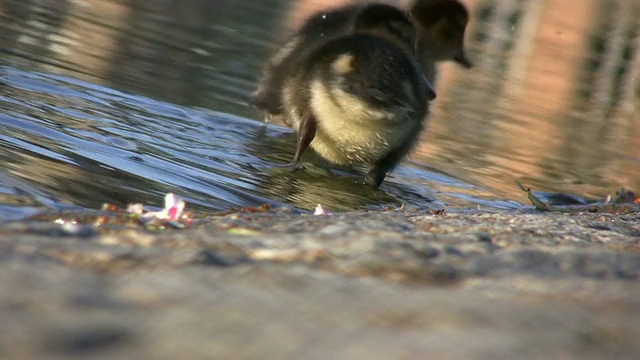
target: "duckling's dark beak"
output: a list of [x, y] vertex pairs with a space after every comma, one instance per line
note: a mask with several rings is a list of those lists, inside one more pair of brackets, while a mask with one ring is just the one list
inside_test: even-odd
[[471, 68], [474, 66], [473, 65], [468, 58], [465, 51], [464, 47], [460, 47], [457, 53], [453, 56], [454, 61], [455, 61], [461, 65], [466, 68]]

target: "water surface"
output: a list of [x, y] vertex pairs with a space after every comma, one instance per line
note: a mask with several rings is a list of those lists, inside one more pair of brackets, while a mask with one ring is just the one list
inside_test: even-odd
[[420, 207], [468, 207], [513, 208], [526, 199], [512, 183], [518, 179], [541, 190], [570, 192], [597, 197], [613, 192], [620, 186], [640, 189], [640, 31], [640, 1], [585, 1], [571, 7], [572, 19], [557, 15], [569, 12], [564, 1], [468, 1], [473, 18], [467, 38], [475, 69], [464, 70], [450, 64], [442, 65], [437, 88], [438, 94], [425, 138], [411, 158], [400, 166], [376, 192], [363, 185], [361, 172], [336, 169], [329, 171], [315, 156], [307, 156], [308, 169], [293, 175], [279, 166], [291, 160], [295, 145], [291, 131], [276, 125], [263, 126], [259, 114], [248, 101], [264, 61], [286, 31], [313, 9], [334, 5], [338, 1], [284, 1], [256, 2], [191, 0], [175, 1], [58, 0], [32, 1], [0, 0], [0, 159], [0, 219], [21, 218], [43, 208], [96, 207], [105, 202], [124, 204], [131, 202], [160, 204], [164, 193], [171, 191], [185, 196], [192, 207], [215, 210], [266, 203], [308, 209], [320, 203], [333, 211], [404, 203]]

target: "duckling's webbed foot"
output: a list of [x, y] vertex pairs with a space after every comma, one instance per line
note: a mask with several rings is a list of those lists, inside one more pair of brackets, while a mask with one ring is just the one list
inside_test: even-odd
[[365, 183], [375, 189], [379, 188], [379, 187], [383, 181], [386, 176], [386, 171], [380, 167], [376, 166], [374, 166], [368, 173], [365, 178]]
[[314, 138], [316, 133], [316, 118], [312, 115], [304, 115], [299, 126], [297, 134], [297, 145], [295, 154], [292, 162], [290, 165], [293, 171], [294, 170], [302, 168], [301, 158], [303, 154], [306, 150]]

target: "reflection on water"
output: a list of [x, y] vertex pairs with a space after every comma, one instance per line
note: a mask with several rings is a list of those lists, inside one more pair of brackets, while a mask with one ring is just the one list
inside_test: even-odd
[[[244, 116], [255, 116], [255, 112], [247, 105], [247, 91], [253, 86], [267, 45], [272, 41], [268, 30], [277, 26], [278, 14], [284, 12], [285, 1], [260, 2], [193, 0], [178, 1], [170, 0], [138, 1], [108, 0], [0, 0], [0, 10], [7, 21], [1, 24], [2, 47], [18, 55], [17, 58], [5, 59], [15, 65], [63, 74], [106, 86], [169, 101], [177, 104], [212, 108], [224, 112], [238, 113]], [[24, 59], [34, 60], [27, 67]]]
[[[105, 201], [123, 203], [134, 201], [159, 203], [167, 190], [185, 194], [192, 203], [211, 209], [265, 203], [286, 204], [309, 209], [319, 202], [334, 210], [403, 202], [419, 206], [441, 205], [466, 206], [473, 203], [497, 207], [513, 207], [513, 203], [481, 199], [524, 199], [512, 183], [518, 178], [540, 189], [603, 195], [621, 186], [640, 188], [640, 0], [584, 0], [578, 3], [555, 0], [468, 0], [472, 15], [468, 36], [470, 55], [477, 66], [469, 72], [448, 64], [442, 67], [428, 133], [408, 166], [401, 166], [377, 193], [361, 185], [359, 173], [313, 167], [294, 176], [274, 165], [289, 162], [294, 146], [290, 131], [274, 126], [264, 127], [253, 119], [260, 117], [248, 102], [262, 63], [284, 30], [314, 8], [336, 5], [342, 1], [308, 1], [158, 0], [151, 1], [99, 0], [0, 0], [0, 124], [0, 218], [19, 217], [41, 207], [96, 206]], [[434, 169], [456, 177], [440, 175]]]
[[509, 186], [514, 179], [521, 179], [540, 188], [597, 195], [603, 195], [620, 186], [640, 189], [640, 1], [632, 0], [607, 1], [591, 0], [568, 2], [559, 0], [539, 1], [476, 1], [472, 4], [476, 21], [471, 24], [469, 38], [476, 65], [473, 72], [452, 71], [446, 73], [441, 83], [444, 95], [436, 108], [437, 113], [421, 153], [448, 168], [458, 170], [462, 176], [509, 196], [516, 196], [518, 191]]

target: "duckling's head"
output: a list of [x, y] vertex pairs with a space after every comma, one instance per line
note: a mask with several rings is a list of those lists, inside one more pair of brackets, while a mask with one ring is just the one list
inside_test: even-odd
[[351, 31], [355, 33], [360, 32], [372, 33], [376, 35], [384, 37], [393, 42], [408, 49], [409, 51], [414, 52], [418, 38], [414, 27], [406, 13], [402, 10], [394, 6], [380, 3], [367, 4], [360, 8], [352, 22], [352, 27]]
[[464, 46], [464, 34], [469, 18], [468, 12], [464, 4], [457, 0], [414, 0], [409, 11], [410, 17], [418, 30], [418, 43], [416, 51], [423, 60], [434, 62], [452, 60], [469, 69], [473, 65], [468, 58]]

